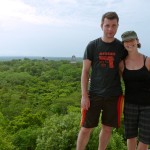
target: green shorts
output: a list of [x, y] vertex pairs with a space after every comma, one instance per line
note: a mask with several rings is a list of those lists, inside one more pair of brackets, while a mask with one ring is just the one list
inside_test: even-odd
[[120, 127], [120, 123], [123, 107], [124, 101], [123, 96], [113, 97], [106, 98], [92, 95], [93, 96], [89, 96], [90, 98], [90, 108], [88, 110], [82, 109], [81, 126], [85, 127], [86, 128], [92, 128], [98, 126], [100, 116], [101, 114], [101, 123], [108, 126], [117, 128]]

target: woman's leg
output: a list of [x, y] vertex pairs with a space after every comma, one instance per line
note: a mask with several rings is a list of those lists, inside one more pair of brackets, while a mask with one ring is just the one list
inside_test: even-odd
[[137, 144], [137, 139], [135, 138], [130, 138], [132, 139], [127, 139], [127, 144], [128, 150], [136, 150]]
[[139, 142], [137, 150], [148, 150], [148, 145], [141, 142]]

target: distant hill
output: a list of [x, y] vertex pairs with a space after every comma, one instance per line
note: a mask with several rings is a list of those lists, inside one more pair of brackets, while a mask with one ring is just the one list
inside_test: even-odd
[[[0, 56], [0, 61], [9, 61], [19, 59], [30, 59], [34, 60], [32, 59], [41, 60], [57, 60], [55, 61], [64, 60], [70, 60], [70, 62], [72, 57], [42, 57], [36, 56], [38, 57], [34, 56]], [[77, 61], [82, 61], [82, 58], [80, 57], [76, 57], [76, 61], [79, 62]]]

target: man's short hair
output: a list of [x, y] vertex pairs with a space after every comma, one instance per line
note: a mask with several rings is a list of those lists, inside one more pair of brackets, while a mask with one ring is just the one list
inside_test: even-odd
[[113, 19], [117, 19], [117, 22], [119, 22], [119, 18], [116, 12], [108, 12], [104, 14], [103, 15], [101, 21], [101, 23], [103, 23], [105, 18], [112, 20]]

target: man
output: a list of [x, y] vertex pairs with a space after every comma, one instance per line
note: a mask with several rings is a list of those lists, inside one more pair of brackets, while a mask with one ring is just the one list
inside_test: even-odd
[[[119, 18], [116, 12], [106, 12], [102, 17], [101, 24], [101, 28], [103, 32], [103, 36], [102, 37], [92, 41], [87, 45], [84, 55], [83, 66], [82, 71], [81, 82], [82, 96], [81, 101], [82, 115], [81, 124], [82, 126], [78, 136], [77, 143], [77, 150], [84, 150], [89, 140], [91, 132], [94, 127], [98, 126], [100, 113], [102, 115], [101, 118], [102, 123], [101, 130], [99, 137], [99, 145], [98, 150], [105, 150], [111, 136], [111, 132], [113, 127], [118, 128], [120, 123], [121, 109], [121, 103], [120, 99], [122, 92], [120, 80], [118, 67], [120, 62], [127, 54], [123, 47], [122, 43], [114, 37], [117, 31], [118, 27]], [[89, 75], [90, 77], [90, 87], [88, 91], [88, 87]]]

